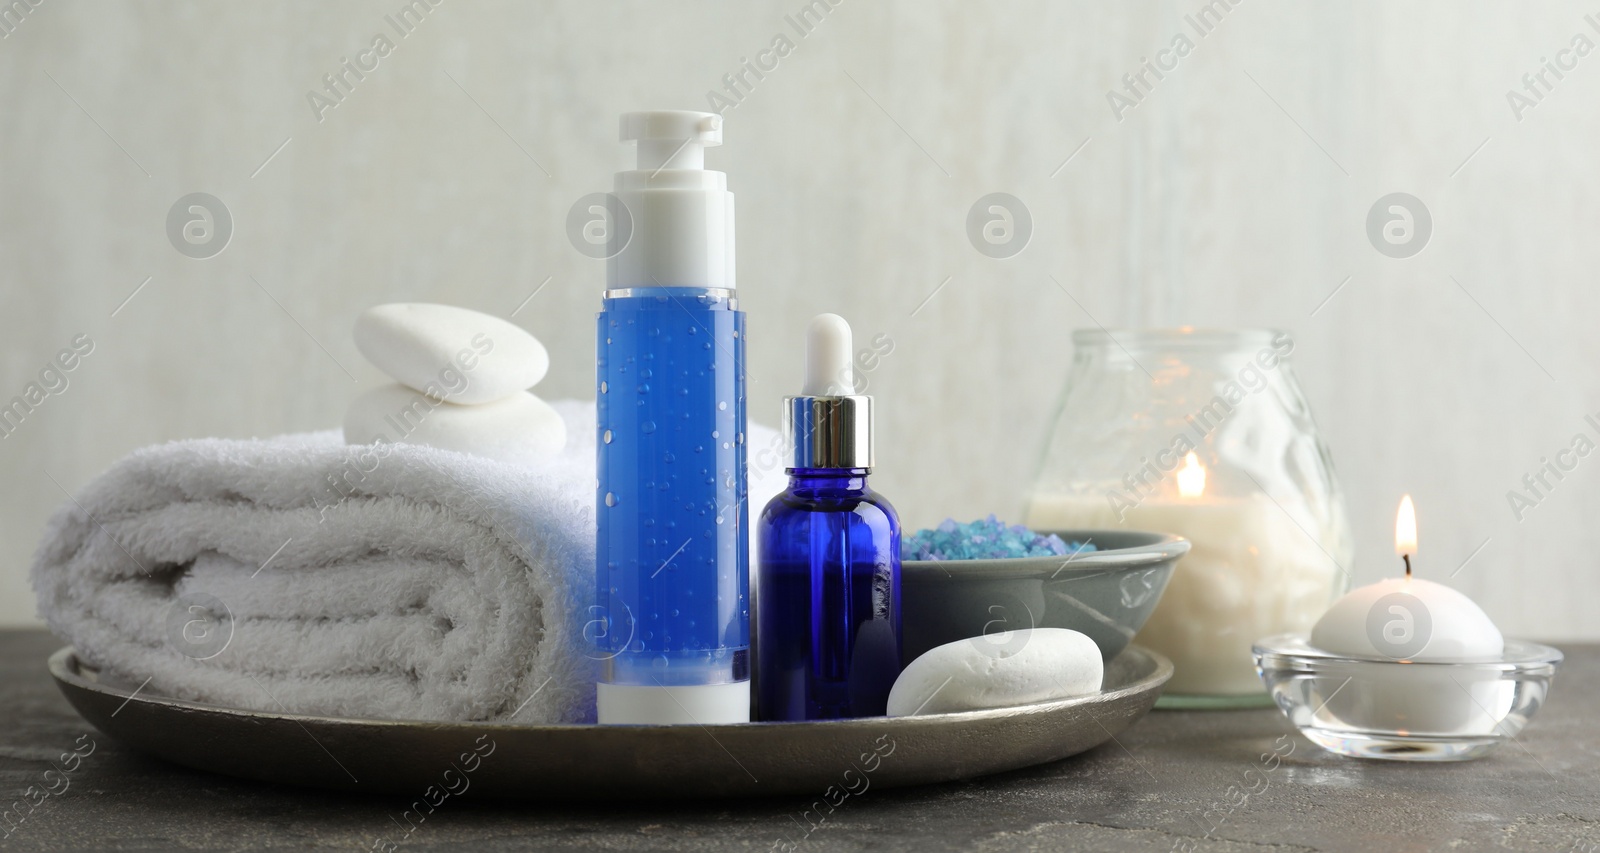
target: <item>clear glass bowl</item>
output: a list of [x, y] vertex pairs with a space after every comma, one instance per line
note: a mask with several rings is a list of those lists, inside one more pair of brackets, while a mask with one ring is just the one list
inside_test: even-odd
[[1458, 761], [1481, 757], [1520, 732], [1543, 703], [1563, 653], [1551, 647], [1527, 641], [1507, 640], [1500, 659], [1480, 662], [1417, 662], [1337, 655], [1312, 647], [1304, 634], [1287, 634], [1259, 640], [1253, 647], [1258, 672], [1278, 707], [1307, 738], [1334, 753], [1365, 758], [1417, 761]]
[[1178, 563], [1162, 599], [1134, 641], [1172, 659], [1176, 671], [1161, 701], [1162, 707], [1270, 706], [1252, 662], [1251, 643], [1261, 636], [1307, 631], [1347, 585], [1352, 545], [1342, 492], [1292, 367], [1294, 341], [1286, 332], [1205, 329], [1076, 330], [1074, 358], [1030, 493], [1025, 523], [1034, 529], [1117, 528], [1175, 533], [1192, 541], [1192, 551]]

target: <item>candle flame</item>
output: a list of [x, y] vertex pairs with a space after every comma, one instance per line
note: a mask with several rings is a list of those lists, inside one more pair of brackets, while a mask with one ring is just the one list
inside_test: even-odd
[[1395, 554], [1403, 556], [1413, 554], [1417, 549], [1417, 528], [1416, 515], [1413, 501], [1410, 495], [1406, 494], [1402, 499], [1398, 509], [1395, 530]]
[[1199, 462], [1196, 454], [1191, 451], [1186, 455], [1183, 466], [1176, 473], [1177, 482], [1180, 495], [1185, 498], [1194, 498], [1199, 497], [1205, 492], [1206, 470]]

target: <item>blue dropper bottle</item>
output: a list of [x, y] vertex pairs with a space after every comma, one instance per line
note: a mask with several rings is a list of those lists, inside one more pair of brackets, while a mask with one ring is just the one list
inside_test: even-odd
[[607, 261], [607, 289], [597, 324], [597, 606], [605, 627], [595, 632], [602, 671], [596, 692], [600, 724], [709, 724], [749, 722], [750, 664], [745, 438], [744, 317], [734, 297], [733, 200], [723, 173], [704, 169], [703, 148], [721, 144], [722, 117], [704, 112], [656, 111], [622, 115], [621, 139], [638, 143], [637, 169], [616, 173], [614, 219], [628, 233], [615, 235], [620, 247]]
[[767, 504], [759, 519], [757, 655], [758, 710], [762, 720], [813, 720], [884, 715], [889, 691], [901, 668], [900, 525], [894, 508], [866, 483], [872, 463], [872, 398], [854, 394], [850, 327], [839, 315], [822, 314], [813, 319], [807, 330], [807, 370], [802, 395], [785, 399], [784, 426], [794, 447], [788, 488]]

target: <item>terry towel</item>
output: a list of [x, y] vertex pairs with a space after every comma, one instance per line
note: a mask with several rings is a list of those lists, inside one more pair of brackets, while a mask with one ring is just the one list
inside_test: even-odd
[[[48, 524], [31, 572], [42, 618], [89, 663], [152, 694], [260, 710], [390, 719], [548, 723], [593, 721], [596, 666], [584, 635], [593, 596], [594, 404], [554, 403], [568, 424], [569, 443], [560, 456], [535, 468], [522, 468], [416, 444], [346, 446], [337, 430], [254, 440], [201, 439], [179, 441], [137, 450], [98, 477], [58, 511]], [[776, 445], [774, 431], [752, 425], [749, 503], [752, 518], [781, 485], [782, 469], [757, 463], [755, 449]]]

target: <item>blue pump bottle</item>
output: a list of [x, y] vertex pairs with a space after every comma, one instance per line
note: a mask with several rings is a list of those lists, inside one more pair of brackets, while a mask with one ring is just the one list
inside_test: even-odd
[[597, 323], [597, 604], [603, 625], [594, 638], [603, 669], [596, 689], [600, 724], [707, 724], [749, 722], [750, 652], [745, 446], [744, 319], [734, 296], [733, 201], [723, 173], [703, 169], [703, 148], [721, 144], [721, 117], [711, 113], [662, 111], [624, 114], [620, 137], [638, 142], [638, 168], [616, 174], [614, 224], [620, 246], [607, 262], [607, 289]]
[[872, 464], [871, 397], [854, 395], [850, 327], [837, 315], [825, 314], [813, 319], [807, 333], [807, 379], [801, 395], [785, 400], [784, 425], [794, 446], [789, 487], [767, 504], [759, 519], [757, 654], [758, 713], [763, 720], [811, 720], [884, 715], [889, 691], [900, 670], [900, 524], [892, 506], [866, 484]]

